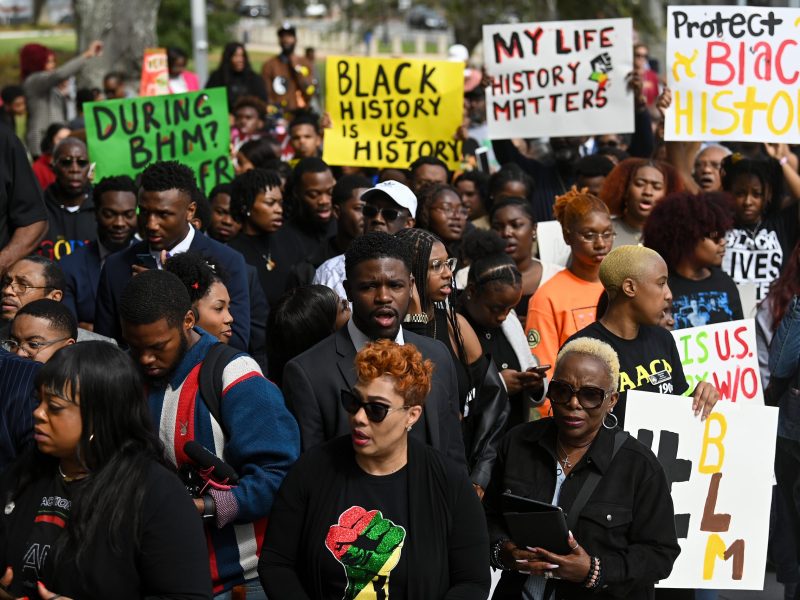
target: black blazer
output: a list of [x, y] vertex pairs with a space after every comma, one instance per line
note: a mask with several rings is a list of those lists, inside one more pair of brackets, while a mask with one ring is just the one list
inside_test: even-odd
[[[350, 433], [348, 416], [340, 404], [340, 391], [356, 384], [354, 364], [356, 349], [345, 326], [310, 349], [288, 362], [283, 372], [283, 391], [287, 406], [297, 419], [300, 429], [303, 452], [331, 439]], [[412, 429], [411, 435], [435, 448], [461, 464], [465, 464], [465, 453], [459, 418], [459, 403], [455, 369], [448, 351], [442, 343], [404, 330], [404, 340], [417, 348], [424, 358], [432, 360], [435, 366], [431, 391], [427, 398], [423, 412], [424, 427], [417, 426]]]
[[[247, 269], [243, 257], [237, 252], [197, 231], [188, 250], [213, 258], [224, 270], [226, 278], [225, 284], [231, 299], [230, 311], [234, 319], [231, 345], [247, 352], [250, 335], [250, 299]], [[98, 289], [94, 327], [95, 332], [111, 337], [123, 344], [119, 319], [118, 304], [122, 291], [132, 275], [132, 265], [136, 263], [136, 255], [150, 252], [146, 241], [142, 241], [108, 257], [101, 271]]]
[[98, 242], [94, 241], [80, 247], [76, 247], [72, 253], [61, 259], [58, 263], [65, 277], [66, 284], [63, 293], [62, 301], [76, 316], [79, 322], [93, 323], [95, 318], [96, 300], [101, 268], [101, 260]]
[[[403, 549], [407, 562], [407, 597], [420, 600], [442, 599], [483, 600], [487, 597], [490, 585], [488, 538], [485, 521], [479, 501], [462, 468], [424, 444], [409, 439], [407, 468], [409, 521], [408, 533]], [[323, 542], [332, 523], [336, 523], [334, 504], [344, 488], [343, 484], [353, 469], [355, 458], [350, 435], [332, 441], [303, 455], [289, 472], [276, 497], [258, 565], [259, 576], [269, 598], [304, 600], [323, 598], [319, 564], [322, 554], [330, 554]]]

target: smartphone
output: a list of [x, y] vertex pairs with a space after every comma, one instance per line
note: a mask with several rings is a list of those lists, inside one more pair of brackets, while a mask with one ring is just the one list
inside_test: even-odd
[[478, 169], [486, 174], [490, 174], [489, 160], [488, 155], [488, 149], [485, 147], [478, 147], [475, 151], [475, 155], [477, 163]]
[[148, 253], [136, 254], [136, 263], [141, 266], [155, 271], [158, 267], [156, 259], [150, 254]]
[[530, 368], [525, 371], [527, 372], [539, 372], [543, 374], [548, 371], [551, 367], [551, 365], [547, 364], [546, 365], [542, 365], [535, 367]]

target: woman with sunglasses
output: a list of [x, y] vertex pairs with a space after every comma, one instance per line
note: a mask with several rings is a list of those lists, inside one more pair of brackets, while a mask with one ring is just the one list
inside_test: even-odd
[[304, 600], [338, 600], [342, 598], [443, 599], [484, 600], [489, 592], [490, 580], [486, 549], [488, 545], [484, 515], [462, 469], [428, 446], [412, 440], [408, 432], [418, 424], [431, 383], [433, 364], [425, 360], [413, 345], [384, 340], [369, 344], [355, 356], [356, 385], [350, 390], [342, 390], [341, 402], [348, 416], [351, 433], [306, 452], [287, 475], [276, 497], [259, 562], [259, 575], [268, 597]]
[[[558, 354], [555, 371], [547, 392], [552, 408], [552, 417], [520, 425], [507, 435], [500, 449], [484, 502], [489, 527], [491, 564], [504, 571], [492, 599], [514, 599], [551, 600], [555, 598], [650, 600], [653, 596], [655, 583], [668, 576], [679, 553], [670, 490], [663, 468], [650, 450], [618, 427], [612, 411], [618, 399], [619, 361], [611, 346], [597, 339], [584, 338], [567, 343]], [[505, 493], [561, 507], [568, 518], [567, 549], [562, 555], [538, 545], [536, 539], [514, 542], [515, 532], [506, 520]], [[580, 492], [586, 485], [596, 487], [584, 503]]]
[[[569, 267], [559, 272], [538, 288], [530, 301], [525, 328], [531, 350], [541, 365], [553, 365], [559, 347], [572, 335], [595, 320], [597, 302], [603, 290], [599, 277], [600, 266], [606, 255], [610, 252], [615, 234], [607, 207], [599, 198], [588, 193], [578, 191], [573, 187], [571, 191], [557, 198], [553, 210], [562, 228], [564, 240], [571, 247], [571, 261]], [[539, 409], [542, 415], [547, 413], [547, 402]]]
[[212, 594], [208, 556], [200, 517], [188, 492], [175, 474], [163, 466], [163, 449], [153, 429], [140, 374], [128, 354], [105, 342], [89, 341], [61, 348], [38, 372], [35, 383], [39, 402], [33, 413], [35, 445], [4, 472], [0, 484], [0, 501], [4, 509], [0, 516], [0, 599], [7, 600], [19, 597], [57, 599], [111, 598], [129, 600], [144, 598], [211, 600]]
[[480, 342], [468, 321], [455, 311], [455, 303], [449, 300], [453, 290], [453, 274], [458, 260], [448, 257], [445, 245], [432, 233], [419, 229], [405, 229], [394, 235], [409, 243], [415, 287], [404, 326], [411, 331], [441, 341], [450, 351], [456, 369], [460, 413], [463, 417], [463, 429], [468, 469], [478, 494], [482, 496], [490, 475], [492, 462], [509, 413], [508, 396], [497, 368], [484, 354]]
[[[723, 195], [711, 193], [695, 195], [680, 193], [668, 196], [656, 206], [644, 227], [643, 234], [644, 245], [657, 251], [666, 262], [669, 272], [668, 284], [672, 294], [672, 310], [675, 321], [674, 328], [679, 329], [735, 320], [744, 318], [739, 292], [733, 279], [721, 269], [726, 247], [726, 231], [732, 227], [733, 221], [729, 202]], [[692, 219], [685, 218], [690, 214]]]

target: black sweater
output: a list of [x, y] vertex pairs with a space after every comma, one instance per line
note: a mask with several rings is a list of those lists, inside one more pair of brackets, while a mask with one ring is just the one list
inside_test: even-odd
[[[208, 555], [200, 517], [189, 495], [177, 477], [162, 466], [153, 463], [148, 475], [142, 510], [140, 532], [126, 531], [122, 533], [121, 554], [116, 554], [111, 550], [106, 529], [100, 526], [95, 539], [84, 542], [88, 547], [80, 574], [71, 558], [51, 565], [42, 564], [53, 557], [42, 558], [39, 567], [43, 582], [50, 591], [77, 600], [139, 600], [146, 597], [150, 600], [211, 600], [212, 594]], [[24, 587], [23, 569], [31, 562], [24, 557], [32, 552], [28, 542], [43, 499], [62, 488], [69, 501], [74, 501], [82, 482], [59, 485], [57, 472], [37, 479], [25, 488], [10, 509], [6, 496], [11, 484], [8, 471], [0, 484], [5, 509], [0, 515], [0, 565], [10, 565], [16, 575], [9, 591], [15, 596], [38, 597], [38, 593]]]
[[[478, 498], [462, 468], [430, 447], [408, 438], [408, 497], [409, 531], [403, 551], [406, 555], [408, 579], [406, 588], [409, 599], [486, 600], [490, 585], [486, 524]], [[355, 458], [349, 434], [314, 448], [302, 455], [282, 484], [273, 508], [258, 567], [261, 581], [269, 598], [300, 600], [323, 600], [319, 564], [321, 553], [330, 553], [322, 542], [336, 517], [333, 513], [345, 477], [352, 470]]]

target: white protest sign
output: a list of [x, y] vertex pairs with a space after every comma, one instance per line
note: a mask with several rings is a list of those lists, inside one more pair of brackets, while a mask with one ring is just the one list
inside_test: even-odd
[[486, 91], [486, 106], [489, 137], [493, 139], [551, 136], [569, 136], [632, 132], [634, 128], [633, 95], [627, 90], [626, 77], [633, 68], [631, 19], [601, 19], [482, 26], [486, 69], [493, 81]]
[[800, 143], [800, 95], [798, 89], [800, 58], [800, 45], [797, 40], [800, 10], [787, 8], [728, 6], [669, 6], [668, 10], [667, 31], [667, 75], [672, 94], [672, 106], [666, 113], [665, 140], [710, 140]]
[[631, 391], [627, 395], [625, 429], [654, 451], [664, 468], [670, 483], [681, 552], [668, 579], [660, 582], [659, 587], [676, 588], [763, 590], [767, 550], [778, 408], [720, 402], [705, 422], [695, 417], [691, 409], [692, 398]]
[[689, 387], [687, 394], [692, 392], [698, 382], [705, 381], [713, 385], [719, 391], [721, 400], [743, 403], [763, 405], [764, 401], [762, 383], [760, 379], [756, 344], [755, 323], [753, 319], [740, 320], [677, 330], [672, 331], [680, 356], [683, 368]]

